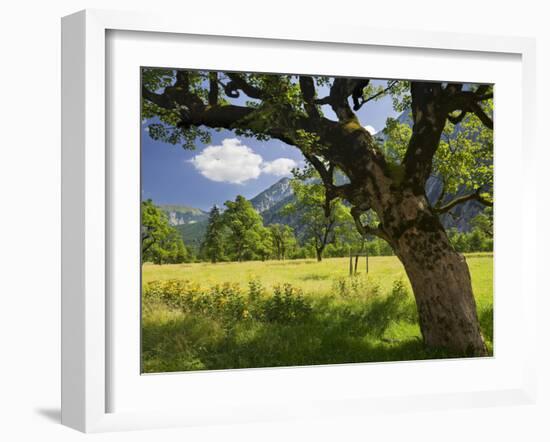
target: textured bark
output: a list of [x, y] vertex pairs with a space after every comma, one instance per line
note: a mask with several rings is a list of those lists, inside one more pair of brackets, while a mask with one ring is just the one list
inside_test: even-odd
[[[362, 235], [373, 234], [387, 240], [403, 264], [410, 280], [417, 305], [421, 330], [425, 344], [429, 347], [445, 349], [457, 356], [486, 356], [487, 352], [480, 329], [468, 266], [463, 256], [454, 251], [436, 212], [430, 205], [425, 194], [425, 180], [427, 176], [427, 166], [419, 159], [420, 155], [410, 159], [408, 165], [389, 164], [373, 146], [370, 135], [348, 125], [347, 131], [331, 134], [333, 146], [346, 146], [336, 150], [331, 160], [346, 173], [352, 184], [332, 190], [340, 192], [339, 196], [352, 203], [352, 212], [362, 213], [372, 208], [381, 222], [377, 228], [357, 226]], [[411, 147], [414, 152], [426, 152], [423, 146], [432, 145], [432, 151], [437, 147], [438, 137], [431, 135], [412, 138]], [[437, 134], [440, 127], [423, 129]], [[361, 157], [365, 158], [368, 153], [369, 160], [357, 161]], [[434, 119], [439, 126], [440, 122]]]
[[[409, 240], [412, 248], [406, 246], [404, 250], [399, 252], [413, 288], [416, 300], [423, 339], [426, 345], [433, 348], [443, 348], [451, 350], [455, 355], [474, 356], [487, 356], [487, 351], [481, 333], [471, 286], [469, 270], [463, 256], [451, 250], [447, 251], [437, 258], [433, 258], [421, 256], [422, 261], [418, 261], [420, 254], [414, 248], [415, 242], [427, 240], [420, 235], [413, 240]], [[433, 244], [434, 249], [439, 245]]]
[[[423, 338], [426, 345], [433, 348], [444, 348], [459, 356], [486, 356], [487, 352], [480, 330], [469, 270], [465, 258], [453, 249], [439, 221], [438, 217], [420, 209], [413, 222], [405, 223], [408, 227], [395, 238], [394, 249], [404, 266], [412, 286], [416, 301]], [[410, 212], [413, 204], [410, 200], [401, 205], [405, 218]], [[411, 198], [419, 208], [426, 207], [423, 197]]]
[[354, 207], [371, 208], [377, 213], [381, 222], [375, 234], [384, 238], [389, 243], [404, 266], [412, 287], [417, 306], [422, 334], [425, 343], [428, 347], [445, 349], [456, 356], [486, 356], [487, 352], [480, 329], [468, 266], [463, 256], [454, 250], [440, 221], [437, 212], [429, 205], [425, 192], [409, 186], [401, 180], [402, 169], [371, 161], [367, 163], [355, 163], [349, 172], [355, 178], [354, 183], [360, 182], [359, 177], [363, 177], [363, 186], [354, 186], [355, 191], [348, 195]]

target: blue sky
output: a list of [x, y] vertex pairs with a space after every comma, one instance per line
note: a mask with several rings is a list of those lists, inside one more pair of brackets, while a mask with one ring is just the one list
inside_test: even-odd
[[[155, 204], [178, 204], [209, 210], [214, 204], [221, 205], [228, 199], [232, 200], [239, 194], [250, 199], [288, 174], [293, 165], [303, 165], [303, 157], [299, 150], [278, 140], [260, 141], [250, 138], [236, 136], [232, 131], [226, 130], [218, 132], [211, 129], [212, 142], [206, 145], [197, 140], [195, 151], [186, 150], [179, 146], [152, 140], [147, 133], [147, 127], [150, 121], [143, 121], [141, 128], [142, 132], [141, 159], [142, 185], [142, 199], [152, 199]], [[383, 129], [387, 118], [398, 116], [392, 107], [390, 98], [386, 97], [380, 100], [369, 102], [362, 107], [357, 114], [362, 125], [372, 127], [376, 131]], [[324, 106], [323, 110], [328, 118], [336, 119], [329, 106]], [[325, 96], [324, 91], [320, 90], [318, 96]], [[375, 85], [383, 83], [376, 80]]]

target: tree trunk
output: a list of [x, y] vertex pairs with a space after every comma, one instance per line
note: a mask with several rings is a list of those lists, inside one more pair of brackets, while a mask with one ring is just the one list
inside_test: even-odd
[[322, 255], [324, 247], [322, 248], [316, 248], [316, 257], [318, 262], [321, 262], [322, 260]]
[[465, 258], [453, 249], [437, 215], [429, 209], [425, 197], [409, 195], [396, 205], [397, 209], [392, 215], [392, 245], [397, 255], [403, 264], [412, 286], [418, 310], [420, 326], [425, 344], [429, 347], [447, 349], [457, 356], [487, 356], [487, 351], [480, 330], [469, 270]]
[[[359, 231], [364, 235], [370, 232], [379, 236], [387, 241], [403, 264], [412, 286], [416, 302], [423, 339], [428, 347], [445, 349], [455, 356], [484, 356], [488, 354], [481, 333], [468, 267], [464, 257], [453, 249], [438, 216], [432, 209], [425, 194], [424, 173], [429, 171], [430, 161], [426, 168], [419, 167], [415, 176], [415, 168], [409, 174], [404, 165], [388, 164], [379, 153], [373, 152], [370, 158], [365, 158], [371, 144], [362, 133], [357, 132], [356, 138], [346, 143], [345, 137], [335, 144], [349, 146], [349, 152], [334, 159], [351, 181], [349, 186], [340, 186], [340, 191], [356, 211], [364, 213], [373, 209], [380, 221], [379, 227], [366, 231], [359, 218], [354, 217]], [[437, 147], [442, 123], [440, 128], [415, 128], [424, 135], [416, 137], [416, 143], [432, 145], [434, 152]], [[414, 151], [419, 158], [426, 151], [419, 146]]]

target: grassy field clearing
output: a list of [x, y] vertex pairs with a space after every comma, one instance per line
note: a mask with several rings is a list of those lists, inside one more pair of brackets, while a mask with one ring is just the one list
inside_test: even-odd
[[[401, 264], [396, 257], [370, 257], [369, 274], [365, 274], [364, 257], [358, 265], [359, 275], [349, 279], [349, 258], [332, 258], [321, 261], [310, 260], [227, 263], [198, 263], [159, 266], [150, 264], [143, 265], [143, 371], [151, 372], [298, 365], [419, 359], [453, 356], [437, 351], [428, 352], [422, 347], [414, 302], [407, 277]], [[493, 254], [473, 254], [467, 256], [481, 324], [487, 345], [492, 353], [493, 281]]]

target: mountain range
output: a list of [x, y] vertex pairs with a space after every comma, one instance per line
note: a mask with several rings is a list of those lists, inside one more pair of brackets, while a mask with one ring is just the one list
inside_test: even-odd
[[160, 205], [161, 209], [168, 215], [169, 223], [173, 226], [186, 225], [204, 221], [208, 219], [208, 213], [200, 209], [187, 206], [179, 205]]

